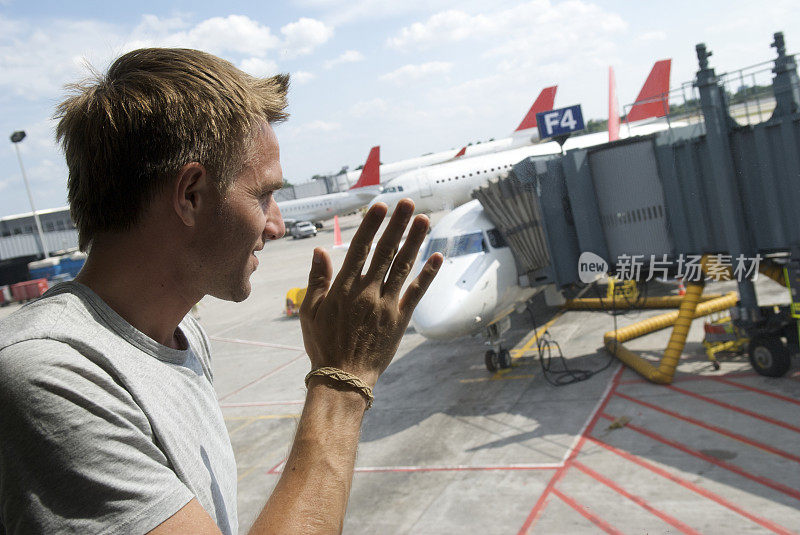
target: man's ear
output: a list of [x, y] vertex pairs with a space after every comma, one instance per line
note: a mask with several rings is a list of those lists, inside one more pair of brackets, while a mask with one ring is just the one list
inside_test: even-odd
[[192, 227], [196, 224], [200, 211], [211, 204], [210, 180], [206, 168], [198, 162], [191, 162], [184, 165], [177, 174], [172, 193], [172, 205], [176, 214], [186, 226]]

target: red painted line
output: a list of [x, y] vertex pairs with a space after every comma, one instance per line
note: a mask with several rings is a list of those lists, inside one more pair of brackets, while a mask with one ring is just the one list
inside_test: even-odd
[[728, 430], [678, 413], [619, 392], [616, 392], [617, 396], [630, 401], [697, 426], [717, 433], [757, 448], [799, 463], [800, 463], [800, 456], [795, 455]]
[[295, 405], [304, 404], [306, 400], [293, 400], [291, 401], [278, 401], [256, 402], [228, 403], [220, 404], [221, 409], [222, 408], [253, 407], [283, 405]]
[[267, 474], [275, 474], [282, 473], [282, 470], [279, 471], [278, 468], [285, 464], [288, 459], [288, 455], [275, 465], [269, 470], [268, 469]]
[[429, 467], [421, 466], [376, 467], [367, 467], [355, 468], [354, 472], [361, 473], [409, 472], [446, 472], [453, 471], [457, 472], [462, 471], [519, 471], [542, 470], [558, 470], [563, 466], [559, 464], [553, 465], [505, 465], [470, 466], [466, 465], [448, 466], [433, 466]]
[[263, 380], [281, 371], [299, 359], [305, 357], [305, 352], [304, 352], [282, 365], [266, 373], [252, 381], [218, 399], [222, 401]]
[[668, 388], [683, 394], [705, 402], [719, 406], [751, 417], [778, 426], [782, 427], [795, 432], [800, 433], [800, 428], [776, 419], [743, 408], [738, 406], [717, 400], [703, 395], [670, 385], [667, 385]]
[[[792, 488], [762, 476], [755, 475], [742, 469], [737, 466], [702, 453], [677, 442], [641, 427], [629, 423], [624, 427], [638, 432], [652, 439], [675, 448], [683, 452], [701, 459], [717, 466], [735, 473], [741, 476], [796, 499], [800, 501], [800, 492]], [[613, 422], [615, 417], [603, 413], [602, 417]]]
[[718, 495], [691, 482], [669, 472], [628, 452], [615, 447], [595, 437], [589, 437], [590, 440], [602, 447], [650, 471], [658, 475], [674, 482], [726, 508], [777, 534], [784, 535], [796, 535], [786, 528], [768, 520], [751, 513], [739, 507], [733, 503]]
[[677, 529], [683, 533], [700, 535], [700, 533], [677, 519], [655, 508], [642, 498], [629, 492], [610, 479], [586, 466], [578, 461], [574, 461], [573, 466], [584, 473], [615, 491], [616, 492], [632, 501], [641, 507]]
[[621, 532], [599, 517], [591, 513], [572, 498], [557, 489], [553, 489], [552, 492], [568, 505], [601, 529], [607, 533], [614, 535], [623, 533]]
[[614, 375], [610, 384], [591, 416], [588, 423], [581, 432], [580, 439], [564, 461], [564, 465], [558, 469], [539, 498], [520, 529], [517, 535], [523, 535], [529, 531], [538, 520], [544, 510], [549, 494], [555, 490], [555, 485], [562, 479], [569, 467], [572, 461], [578, 454], [583, 445], [599, 419], [602, 413], [615, 391], [619, 382], [621, 376], [625, 369], [621, 364]]
[[227, 338], [215, 336], [210, 336], [209, 339], [217, 341], [241, 344], [278, 349], [285, 349], [295, 351], [305, 351], [304, 347], [290, 346], [285, 345], [247, 340]]
[[[675, 379], [673, 383], [679, 383], [695, 381], [712, 380], [720, 379], [720, 376], [714, 375], [698, 375], [690, 376], [680, 376]], [[725, 377], [741, 377], [739, 378], [755, 377], [759, 375], [757, 372], [732, 372], [725, 374]], [[636, 384], [642, 384], [651, 383], [648, 380], [639, 378], [622, 381], [620, 383], [621, 385]]]
[[751, 391], [795, 404], [800, 405], [800, 400], [778, 394], [759, 388], [729, 380], [719, 377], [715, 377], [714, 380], [736, 387]]

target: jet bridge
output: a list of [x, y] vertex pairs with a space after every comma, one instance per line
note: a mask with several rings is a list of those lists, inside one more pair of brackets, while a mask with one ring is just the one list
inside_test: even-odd
[[[778, 57], [768, 66], [760, 65], [749, 69], [771, 70], [775, 108], [767, 120], [740, 119], [742, 107], [755, 106], [746, 99], [732, 104], [741, 90], [734, 93], [729, 89], [747, 74], [745, 70], [718, 76], [708, 62], [710, 54], [703, 43], [696, 46], [699, 68], [691, 88], [697, 98], [684, 102], [695, 104], [695, 115], [687, 114], [688, 105], [677, 107], [684, 116], [667, 116], [664, 130], [652, 135], [625, 139], [547, 159], [528, 158], [515, 165], [509, 177], [474, 191], [489, 217], [507, 239], [515, 255], [521, 284], [532, 286], [552, 284], [561, 289], [579, 283], [579, 257], [589, 251], [607, 261], [610, 273], [623, 261], [639, 258], [645, 270], [652, 260], [664, 265], [674, 274], [687, 257], [713, 256], [731, 261], [761, 259], [763, 269], [776, 259], [800, 270], [800, 226], [795, 216], [800, 208], [800, 88], [794, 56], [786, 54], [782, 33], [775, 33], [773, 45]], [[736, 314], [751, 326], [763, 320], [751, 279], [740, 280]]]

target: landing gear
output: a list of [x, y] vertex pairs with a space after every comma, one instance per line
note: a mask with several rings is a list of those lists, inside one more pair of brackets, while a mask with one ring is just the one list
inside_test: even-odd
[[499, 351], [491, 350], [486, 351], [485, 356], [485, 364], [488, 371], [495, 372], [499, 369], [506, 369], [511, 367], [512, 360], [509, 351], [505, 349], [499, 348]]
[[752, 366], [759, 374], [771, 377], [781, 377], [787, 372], [791, 365], [791, 355], [786, 345], [778, 336], [768, 336], [760, 335], [751, 339], [749, 346], [749, 359]]

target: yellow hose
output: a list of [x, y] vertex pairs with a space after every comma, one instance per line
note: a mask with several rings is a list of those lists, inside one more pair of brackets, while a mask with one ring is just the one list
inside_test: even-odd
[[[636, 308], [654, 309], [665, 308], [680, 308], [684, 296], [652, 296], [641, 301], [635, 300], [628, 300], [624, 298], [619, 298], [613, 301], [606, 298], [589, 298], [573, 299], [567, 300], [562, 307], [571, 310], [621, 309]], [[721, 294], [707, 294], [700, 297], [700, 302], [706, 302], [721, 297]]]
[[[607, 349], [624, 363], [645, 378], [655, 383], [662, 384], [671, 384], [691, 323], [693, 319], [733, 307], [738, 299], [737, 293], [733, 292], [715, 299], [698, 304], [703, 285], [693, 283], [687, 286], [686, 300], [678, 311], [668, 312], [604, 334], [604, 343]], [[632, 339], [675, 325], [663, 358], [657, 367], [621, 345]]]

